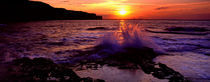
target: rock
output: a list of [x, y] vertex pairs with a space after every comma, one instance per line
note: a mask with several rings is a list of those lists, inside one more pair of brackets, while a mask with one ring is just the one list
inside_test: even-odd
[[22, 82], [27, 81], [44, 81], [42, 82], [51, 81], [57, 81], [64, 82], [62, 81], [77, 82], [83, 81], [86, 82], [104, 82], [103, 80], [99, 80], [95, 81], [91, 78], [85, 78], [87, 79], [81, 78], [73, 71], [73, 70], [61, 65], [55, 64], [52, 60], [44, 58], [37, 58], [31, 59], [24, 57], [26, 58], [17, 59], [12, 62], [11, 61], [11, 65], [8, 71], [8, 77], [2, 78], [0, 78], [1, 81], [18, 81]]
[[87, 78], [82, 78], [82, 80], [80, 81], [85, 82], [106, 82], [104, 80], [98, 79], [93, 79], [89, 77], [85, 77]]
[[181, 31], [194, 32], [202, 32], [209, 31], [209, 30], [205, 28], [193, 27], [170, 27], [172, 28], [167, 28], [164, 30], [171, 31]]
[[61, 46], [65, 44], [64, 42], [49, 42], [46, 44], [50, 45], [54, 45]]
[[107, 28], [103, 27], [97, 27], [93, 28], [89, 28], [86, 30], [109, 30]]

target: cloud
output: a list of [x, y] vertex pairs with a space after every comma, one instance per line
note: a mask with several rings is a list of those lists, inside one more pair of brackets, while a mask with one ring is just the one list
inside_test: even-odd
[[158, 10], [169, 9], [169, 7], [159, 7], [154, 10]]
[[210, 11], [206, 11], [209, 10], [210, 10], [209, 4], [210, 6], [210, 0], [32, 0], [35, 1], [42, 1], [48, 3], [53, 6], [56, 7], [60, 7], [65, 8], [71, 10], [76, 10], [89, 12], [94, 13], [105, 16], [103, 17], [106, 18], [112, 18], [115, 16], [116, 19], [116, 12], [123, 9], [131, 12], [129, 16], [135, 16], [135, 17], [139, 16], [149, 18], [155, 17], [157, 18], [159, 17], [160, 19], [167, 16], [172, 18], [174, 17], [175, 18], [180, 16], [180, 18], [183, 17], [185, 18], [196, 17], [198, 18], [207, 17], [208, 14], [202, 14], [205, 13], [210, 13]]
[[64, 2], [70, 2], [67, 0], [65, 1], [61, 1]]

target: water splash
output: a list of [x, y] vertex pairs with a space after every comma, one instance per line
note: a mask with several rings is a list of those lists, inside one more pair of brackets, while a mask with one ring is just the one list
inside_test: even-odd
[[100, 41], [98, 45], [102, 50], [102, 51], [107, 53], [112, 54], [116, 52], [121, 52], [125, 50], [123, 49], [132, 48], [138, 49], [149, 48], [153, 48], [155, 52], [159, 53], [163, 53], [163, 50], [160, 48], [148, 37], [147, 36], [144, 31], [144, 28], [142, 27], [138, 24], [125, 24], [123, 20], [123, 24], [122, 22], [121, 25], [118, 31], [116, 31], [116, 32], [105, 35]]

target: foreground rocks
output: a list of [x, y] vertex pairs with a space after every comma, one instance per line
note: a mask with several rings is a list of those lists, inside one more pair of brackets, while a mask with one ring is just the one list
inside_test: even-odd
[[[151, 74], [155, 77], [159, 79], [168, 79], [169, 81], [170, 82], [190, 82], [185, 77], [178, 72], [170, 68], [164, 64], [160, 63], [157, 63], [153, 62], [153, 59], [158, 56], [158, 54], [154, 52], [155, 51], [151, 48], [144, 47], [142, 48], [128, 48], [128, 47], [124, 49], [124, 51], [119, 52], [112, 54], [107, 57], [106, 57], [102, 60], [88, 61], [88, 59], [85, 63], [84, 60], [81, 65], [87, 64], [86, 65], [87, 68], [92, 67], [91, 69], [97, 69], [97, 67], [100, 67], [106, 64], [109, 66], [114, 66], [119, 68], [120, 69], [137, 69], [141, 68], [146, 74]], [[104, 52], [100, 52], [100, 54], [109, 54], [105, 52]], [[92, 65], [91, 67], [89, 63], [97, 63]], [[98, 51], [100, 51], [101, 51], [99, 47], [98, 46]], [[97, 51], [93, 51], [96, 52], [98, 52]]]
[[[111, 57], [112, 59], [116, 59], [120, 62], [126, 62], [133, 63], [134, 67], [140, 66], [143, 71], [148, 74], [152, 74], [155, 77], [161, 79], [168, 79], [169, 81], [170, 82], [187, 82], [188, 80], [184, 78], [184, 76], [180, 74], [181, 73], [175, 71], [164, 64], [158, 63], [158, 64], [154, 62], [153, 63], [153, 59], [159, 55], [153, 51], [153, 49], [145, 47], [145, 48], [138, 49], [136, 48], [130, 48], [126, 49], [127, 51], [123, 53], [118, 53], [118, 54], [114, 56], [116, 57]], [[125, 60], [127, 61], [124, 61]]]
[[[142, 69], [145, 73], [150, 74], [159, 79], [167, 79], [171, 82], [189, 82], [185, 77], [178, 72], [170, 68], [164, 64], [152, 62], [154, 61], [152, 60], [160, 54], [155, 53], [153, 49], [151, 48], [144, 47], [140, 48], [129, 48], [127, 47], [122, 50], [124, 51], [121, 51], [111, 54], [105, 51], [102, 51], [100, 47], [96, 47], [98, 48], [93, 50], [77, 53], [81, 55], [88, 54], [100, 53], [100, 55], [104, 56], [100, 59], [91, 59], [93, 58], [88, 59], [84, 59], [80, 61], [81, 70], [86, 69], [91, 69], [96, 70], [104, 65], [113, 66], [117, 67], [120, 69]], [[4, 76], [0, 76], [0, 80], [3, 81], [18, 81], [22, 82], [27, 81], [59, 81], [80, 82], [104, 82], [104, 80], [94, 79], [87, 77], [89, 78], [81, 78], [71, 69], [67, 67], [69, 65], [62, 64], [64, 65], [56, 64], [52, 61], [52, 60], [44, 58], [37, 58], [33, 59], [25, 58], [20, 58], [22, 59], [17, 59], [10, 63], [8, 63], [6, 67], [4, 65], [4, 69], [0, 69], [8, 72], [1, 72], [0, 70], [1, 75], [5, 75]]]
[[56, 64], [52, 61], [50, 59], [42, 58], [28, 59], [30, 58], [22, 58], [20, 59], [14, 60], [14, 61], [5, 65], [4, 68], [9, 70], [4, 70], [7, 72], [4, 72], [4, 76], [1, 76], [0, 81], [9, 82], [15, 81], [19, 82], [32, 81], [44, 82], [49, 81], [70, 82], [105, 82], [104, 80], [96, 79], [88, 78], [90, 77], [85, 78], [81, 78], [71, 69], [67, 68], [67, 67]]

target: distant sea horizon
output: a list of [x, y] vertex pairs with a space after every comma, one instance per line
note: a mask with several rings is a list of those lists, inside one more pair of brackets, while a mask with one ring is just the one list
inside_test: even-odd
[[101, 19], [104, 20], [175, 20], [178, 21], [176, 20], [185, 21], [210, 21], [210, 19]]

